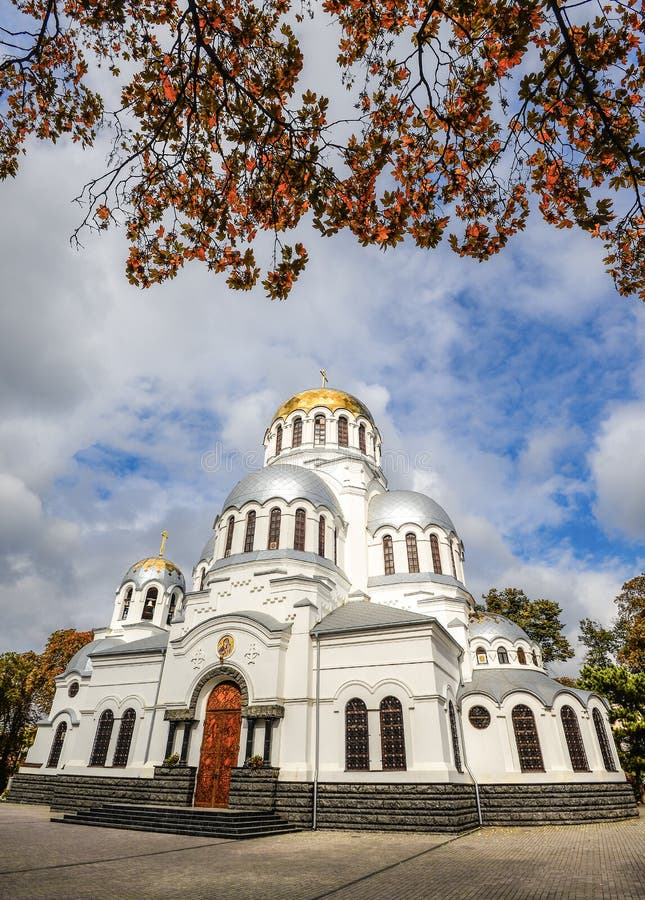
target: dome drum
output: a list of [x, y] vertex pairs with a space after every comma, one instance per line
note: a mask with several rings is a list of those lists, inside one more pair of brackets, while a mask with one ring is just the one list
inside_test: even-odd
[[343, 406], [333, 410], [321, 405], [306, 412], [299, 409], [289, 413], [288, 417], [276, 419], [267, 431], [264, 439], [265, 453], [265, 463], [271, 463], [280, 458], [287, 460], [291, 455], [313, 449], [319, 453], [331, 451], [336, 455], [340, 453], [350, 456], [367, 457], [374, 465], [380, 465], [381, 451], [381, 440], [380, 435], [370, 416], [361, 412], [357, 415], [349, 408]]

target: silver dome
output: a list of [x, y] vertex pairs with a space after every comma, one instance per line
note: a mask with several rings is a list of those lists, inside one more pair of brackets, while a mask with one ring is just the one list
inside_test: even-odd
[[328, 509], [336, 516], [342, 519], [342, 512], [338, 502], [332, 491], [322, 479], [312, 471], [299, 466], [283, 464], [274, 464], [250, 473], [235, 486], [224, 502], [222, 509], [222, 515], [230, 508], [240, 509], [246, 502], [255, 502], [261, 505], [272, 499], [282, 499], [288, 503], [298, 499], [308, 500], [316, 507], [323, 506]]
[[213, 533], [206, 543], [199, 557], [198, 562], [203, 560], [210, 561], [213, 557], [216, 539], [217, 535]]
[[154, 557], [141, 560], [129, 568], [122, 580], [121, 585], [127, 582], [133, 582], [136, 588], [140, 588], [152, 581], [160, 582], [166, 588], [178, 586], [185, 592], [185, 583], [184, 576], [176, 565], [169, 560], [162, 557]]
[[474, 613], [469, 619], [469, 634], [471, 639], [482, 638], [491, 641], [497, 638], [504, 638], [514, 642], [518, 640], [524, 640], [531, 644], [535, 644], [521, 627], [506, 617], [498, 614], [486, 613]]
[[379, 527], [387, 525], [397, 529], [408, 523], [413, 523], [423, 528], [429, 525], [438, 525], [448, 531], [456, 531], [449, 516], [441, 506], [429, 497], [419, 492], [403, 490], [398, 490], [376, 494], [369, 503], [367, 528], [373, 535]]

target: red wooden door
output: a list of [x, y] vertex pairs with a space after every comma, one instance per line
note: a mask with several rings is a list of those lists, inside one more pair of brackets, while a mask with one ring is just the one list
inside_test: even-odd
[[233, 682], [223, 682], [215, 687], [209, 697], [206, 710], [194, 806], [217, 807], [226, 807], [228, 803], [231, 768], [237, 766], [240, 739], [242, 698], [240, 689]]

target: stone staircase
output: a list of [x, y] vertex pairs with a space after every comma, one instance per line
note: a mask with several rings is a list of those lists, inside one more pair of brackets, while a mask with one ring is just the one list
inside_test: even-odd
[[51, 822], [130, 830], [239, 840], [263, 837], [294, 832], [300, 830], [274, 813], [205, 809], [109, 803], [79, 810], [74, 813], [66, 813], [61, 817], [52, 817]]
[[516, 826], [521, 825], [580, 824], [587, 822], [603, 822], [638, 817], [638, 809], [631, 786], [627, 782], [616, 783], [538, 784], [496, 784], [480, 785], [480, 800], [484, 825]]

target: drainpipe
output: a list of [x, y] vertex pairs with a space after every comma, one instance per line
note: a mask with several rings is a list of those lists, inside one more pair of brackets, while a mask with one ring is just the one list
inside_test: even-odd
[[151, 742], [155, 723], [160, 689], [168, 650], [164, 649], [161, 669], [159, 675], [153, 709], [152, 712], [150, 728], [148, 734], [144, 759], [144, 765], [146, 764], [149, 758]]
[[316, 636], [316, 678], [315, 701], [315, 759], [313, 789], [313, 807], [312, 830], [317, 830], [317, 810], [318, 788], [319, 763], [320, 749], [320, 638], [318, 634]]
[[474, 785], [478, 820], [480, 828], [483, 824], [480, 800], [479, 788], [478, 783], [469, 766], [466, 760], [464, 751], [464, 765], [472, 780]]

